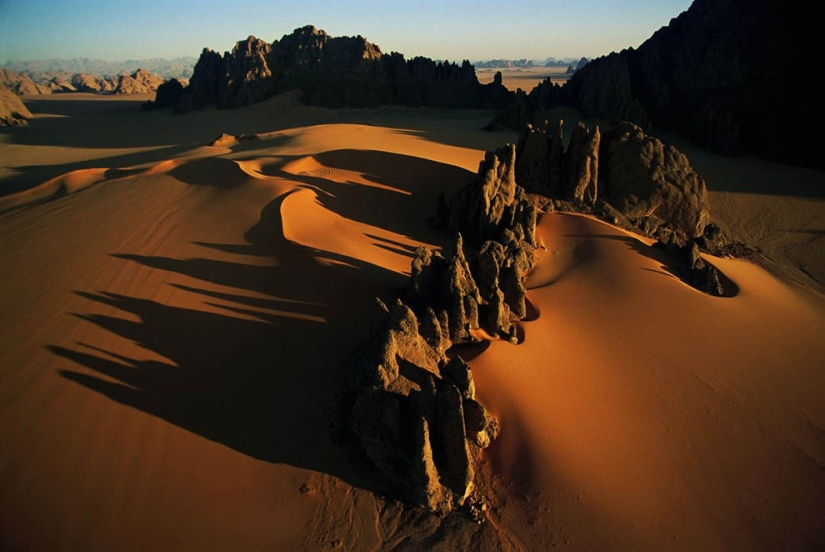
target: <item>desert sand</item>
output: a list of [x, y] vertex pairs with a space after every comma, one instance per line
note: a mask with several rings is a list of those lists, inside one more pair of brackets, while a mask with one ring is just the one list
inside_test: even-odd
[[[340, 380], [367, 333], [372, 298], [390, 299], [406, 286], [412, 252], [417, 245], [444, 247], [450, 239], [428, 225], [439, 192], [453, 193], [473, 177], [483, 153], [517, 137], [511, 132], [481, 132], [491, 112], [422, 109], [330, 110], [301, 106], [292, 93], [247, 108], [174, 116], [166, 112], [139, 113], [140, 98], [114, 99], [79, 94], [25, 99], [34, 116], [28, 127], [0, 131], [0, 261], [4, 268], [0, 310], [0, 550], [379, 550], [383, 549], [652, 550], [813, 549], [825, 545], [825, 400], [825, 324], [822, 173], [686, 151], [710, 187], [714, 219], [773, 258], [774, 271], [742, 260], [707, 257], [732, 283], [734, 297], [706, 297], [669, 273], [648, 241], [583, 215], [547, 214], [540, 219], [541, 258], [529, 281], [528, 298], [540, 316], [524, 323], [522, 344], [495, 342], [471, 360], [480, 399], [500, 418], [502, 433], [486, 453], [482, 483], [491, 498], [487, 522], [481, 525], [408, 512], [372, 493], [331, 431]], [[206, 146], [222, 132], [260, 136], [219, 146]], [[746, 168], [766, 183], [749, 189]]]

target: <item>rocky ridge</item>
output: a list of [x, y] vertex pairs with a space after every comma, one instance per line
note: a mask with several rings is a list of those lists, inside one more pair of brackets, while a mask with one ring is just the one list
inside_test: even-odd
[[420, 247], [414, 253], [409, 288], [404, 299], [399, 297], [389, 308], [378, 300], [371, 335], [349, 370], [346, 382], [352, 435], [369, 462], [377, 468], [390, 494], [442, 516], [459, 507], [480, 521], [484, 498], [475, 490], [475, 476], [481, 452], [498, 436], [498, 422], [476, 398], [471, 368], [461, 359], [461, 346], [478, 343], [482, 333], [514, 342], [518, 341], [517, 321], [528, 316], [525, 279], [534, 262], [537, 205], [515, 182], [515, 147], [511, 145], [487, 154], [481, 163], [478, 176], [448, 203], [441, 197], [436, 222], [446, 230], [456, 232], [453, 246], [447, 254]]
[[63, 72], [35, 74], [36, 80], [27, 74], [20, 73], [0, 68], [0, 84], [18, 95], [40, 95], [47, 94], [77, 92], [101, 94], [134, 94], [155, 92], [164, 81], [161, 77], [140, 68], [132, 73], [123, 73], [114, 77], [108, 77], [85, 73], [67, 73]]
[[657, 247], [665, 252], [671, 272], [706, 294], [721, 296], [726, 292], [716, 269], [701, 258], [700, 249], [718, 254], [729, 247], [717, 226], [709, 224], [706, 186], [680, 152], [647, 135], [639, 127], [627, 122], [604, 134], [581, 123], [574, 129], [569, 144], [563, 143], [562, 121], [525, 127], [516, 145], [508, 144], [484, 156], [475, 179], [448, 201], [442, 194], [433, 223], [455, 236], [451, 249], [445, 252], [418, 247], [412, 262], [409, 289], [390, 306], [377, 299], [370, 336], [347, 373], [344, 403], [352, 439], [369, 465], [376, 467], [387, 493], [442, 517], [457, 509], [483, 522], [484, 493], [474, 488], [482, 452], [499, 433], [499, 423], [476, 398], [472, 370], [461, 357], [463, 348], [485, 339], [504, 339], [516, 344], [522, 339], [518, 322], [531, 316], [525, 283], [538, 249], [535, 232], [539, 210], [563, 209], [595, 214], [617, 225], [658, 239]]
[[[301, 89], [305, 103], [330, 107], [372, 107], [390, 104], [439, 107], [500, 107], [509, 102], [511, 95], [499, 81], [483, 86], [477, 80], [473, 66], [467, 60], [460, 65], [418, 57], [407, 60], [399, 53], [383, 54], [379, 48], [362, 37], [333, 37], [311, 26], [305, 26], [271, 43], [252, 36], [238, 42], [232, 50], [222, 55], [205, 48], [196, 64], [188, 86], [184, 89], [175, 105], [177, 111], [197, 110], [213, 104], [220, 109], [239, 107], [262, 101], [279, 93], [295, 89]], [[167, 105], [158, 99], [156, 106]]]
[[520, 129], [526, 122], [537, 122], [543, 112], [557, 105], [577, 107], [587, 118], [632, 122], [643, 128], [665, 128], [679, 131], [701, 146], [715, 152], [729, 155], [745, 151], [776, 162], [825, 169], [821, 152], [825, 142], [819, 130], [822, 119], [816, 89], [807, 80], [811, 45], [817, 43], [812, 22], [817, 20], [811, 6], [799, 0], [783, 4], [761, 0], [696, 0], [688, 9], [654, 34], [637, 49], [631, 48], [595, 59], [579, 69], [563, 87], [546, 80], [527, 94], [520, 95], [497, 115], [492, 125]]
[[369, 463], [377, 468], [390, 494], [442, 516], [457, 508], [477, 513], [485, 498], [473, 488], [481, 452], [499, 434], [498, 421], [476, 400], [472, 372], [461, 356], [462, 347], [486, 339], [520, 340], [519, 321], [530, 317], [525, 282], [538, 250], [535, 231], [540, 206], [596, 214], [612, 223], [656, 238], [675, 274], [704, 293], [720, 296], [726, 294], [716, 269], [700, 257], [700, 246], [717, 254], [727, 246], [717, 227], [709, 223], [706, 186], [680, 152], [645, 134], [639, 127], [627, 122], [602, 136], [598, 128], [589, 129], [581, 123], [574, 129], [569, 144], [563, 144], [562, 121], [525, 127], [518, 141], [486, 154], [475, 179], [448, 201], [441, 195], [433, 222], [454, 236], [453, 246], [445, 253], [420, 247], [414, 253], [408, 292], [389, 307], [378, 300], [370, 337], [354, 361], [345, 381], [351, 434]]

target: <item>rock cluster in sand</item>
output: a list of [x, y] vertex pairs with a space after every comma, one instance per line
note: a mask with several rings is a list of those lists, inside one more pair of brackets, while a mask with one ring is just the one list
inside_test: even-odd
[[638, 126], [626, 121], [602, 135], [597, 127], [590, 130], [582, 123], [576, 125], [567, 148], [563, 142], [563, 120], [550, 123], [544, 121], [538, 125], [526, 125], [520, 136], [516, 150], [515, 178], [527, 190], [552, 200], [561, 209], [592, 213], [613, 224], [654, 238], [675, 259], [676, 271], [685, 282], [706, 293], [719, 296], [724, 294], [716, 269], [698, 256], [700, 246], [718, 254], [728, 246], [718, 227], [709, 224], [709, 204], [705, 181], [691, 167], [687, 158], [676, 149], [647, 134]]
[[[451, 347], [479, 341], [473, 333], [481, 329], [491, 335], [517, 342], [515, 321], [527, 317], [525, 278], [534, 261], [536, 205], [514, 181], [515, 146], [510, 145], [487, 154], [476, 177], [448, 204], [441, 198], [437, 221], [443, 228], [458, 232], [450, 255], [420, 247], [415, 251], [406, 305], [400, 298], [389, 308], [379, 301], [371, 335], [354, 362], [346, 383], [353, 399], [351, 414], [351, 430], [365, 455], [400, 497], [442, 515], [465, 503], [473, 490], [478, 455], [498, 434], [498, 422], [476, 399], [471, 369]], [[461, 230], [467, 235], [466, 249]]]
[[[590, 130], [581, 122], [574, 128], [568, 147], [564, 146], [562, 137], [563, 121], [549, 123], [545, 121], [539, 125], [527, 125], [520, 135], [516, 155], [516, 179], [526, 190], [554, 199], [565, 200], [580, 208], [613, 214], [618, 219], [628, 222], [645, 235], [667, 242], [673, 241], [682, 245], [702, 235], [709, 218], [707, 189], [704, 180], [693, 170], [685, 156], [676, 149], [647, 134], [638, 126], [625, 122], [602, 135], [597, 127]], [[617, 225], [620, 220], [610, 220]]]
[[482, 85], [478, 82], [473, 66], [467, 61], [460, 65], [417, 57], [408, 61], [399, 53], [383, 54], [378, 47], [362, 37], [333, 37], [311, 26], [306, 26], [270, 44], [253, 36], [237, 43], [233, 50], [222, 55], [205, 48], [196, 65], [188, 87], [184, 91], [175, 107], [181, 112], [213, 105], [223, 109], [253, 104], [288, 90], [301, 89], [306, 103], [331, 107], [365, 107], [391, 104], [448, 107], [499, 107], [508, 103], [512, 95], [500, 82]]

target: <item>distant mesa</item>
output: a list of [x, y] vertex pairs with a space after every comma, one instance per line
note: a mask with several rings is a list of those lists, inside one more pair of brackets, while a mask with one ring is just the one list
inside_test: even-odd
[[[512, 94], [501, 83], [480, 84], [472, 65], [466, 60], [460, 65], [418, 57], [408, 60], [400, 53], [383, 54], [379, 48], [362, 37], [331, 37], [322, 30], [307, 25], [271, 44], [252, 36], [236, 44], [232, 51], [222, 55], [205, 48], [196, 65], [188, 86], [183, 89], [174, 106], [177, 111], [184, 112], [215, 105], [219, 109], [239, 107], [256, 103], [288, 90], [301, 89], [304, 103], [329, 107], [373, 107], [387, 104], [439, 107], [496, 108], [511, 102]], [[164, 98], [157, 98], [153, 106], [166, 106], [175, 91], [164, 88]]]
[[817, 20], [809, 4], [794, 1], [793, 6], [773, 2], [742, 0], [695, 0], [690, 8], [654, 34], [637, 49], [629, 49], [593, 60], [577, 70], [564, 87], [546, 81], [499, 113], [493, 126], [506, 126], [518, 131], [524, 123], [537, 120], [541, 113], [557, 105], [576, 107], [587, 118], [632, 122], [644, 128], [665, 128], [679, 131], [701, 146], [715, 152], [730, 155], [744, 150], [761, 157], [788, 164], [824, 169], [821, 101], [816, 87], [810, 85], [810, 50], [817, 42], [811, 22]]

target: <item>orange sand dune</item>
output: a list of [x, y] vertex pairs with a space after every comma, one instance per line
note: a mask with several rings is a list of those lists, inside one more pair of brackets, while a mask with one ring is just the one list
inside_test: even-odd
[[[340, 379], [367, 333], [372, 298], [390, 299], [407, 285], [410, 259], [416, 245], [443, 246], [450, 239], [428, 226], [439, 192], [453, 193], [473, 175], [484, 151], [514, 137], [478, 131], [490, 113], [403, 109], [331, 111], [300, 107], [291, 95], [233, 112], [206, 111], [178, 119], [163, 113], [133, 114], [125, 102], [92, 103], [82, 96], [36, 103], [31, 126], [2, 135], [0, 181], [15, 187], [14, 174], [60, 183], [73, 193], [23, 206], [25, 195], [5, 196], [17, 206], [0, 214], [0, 260], [5, 269], [0, 308], [0, 550], [197, 550], [566, 549], [651, 550], [810, 549], [825, 544], [820, 520], [825, 509], [825, 410], [822, 406], [825, 304], [818, 294], [782, 283], [753, 264], [709, 258], [733, 283], [734, 297], [712, 298], [695, 291], [670, 274], [647, 243], [591, 218], [548, 214], [541, 221], [542, 254], [528, 296], [541, 316], [523, 324], [523, 344], [496, 342], [472, 361], [480, 399], [502, 418], [502, 436], [486, 453], [482, 484], [491, 488], [490, 520], [480, 527], [460, 517], [444, 523], [377, 497], [331, 433]], [[204, 147], [223, 132], [263, 134], [228, 148]], [[99, 144], [106, 128], [124, 135], [114, 155]], [[33, 167], [34, 152], [57, 151], [54, 164]], [[74, 137], [64, 119], [95, 119]]]

